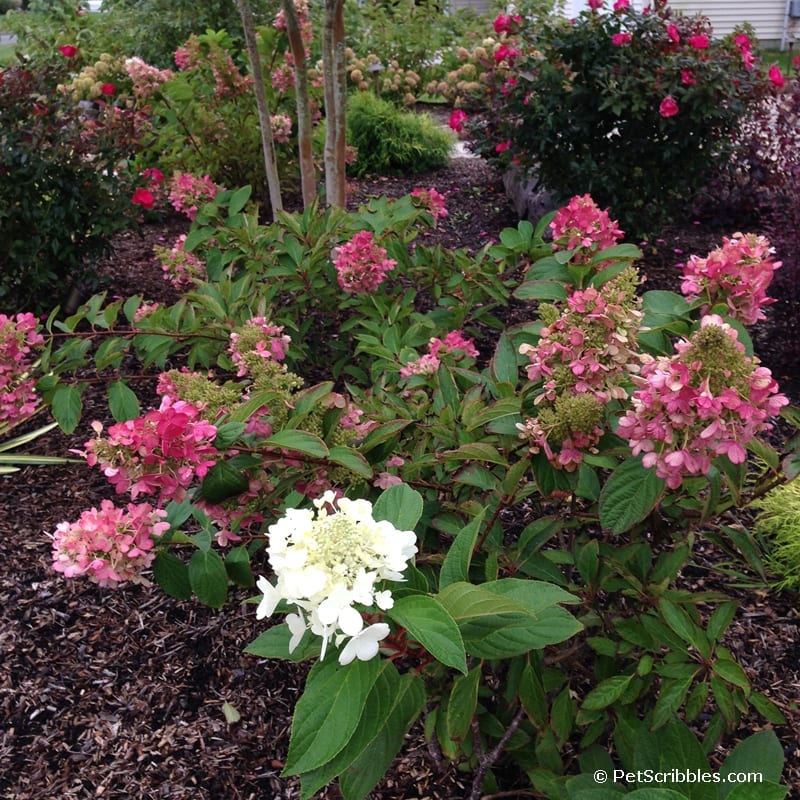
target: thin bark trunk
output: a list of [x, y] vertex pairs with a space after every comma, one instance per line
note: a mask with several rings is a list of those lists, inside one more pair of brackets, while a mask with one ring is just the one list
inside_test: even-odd
[[344, 207], [346, 184], [345, 178], [346, 136], [346, 73], [343, 0], [325, 0], [323, 44], [324, 89], [326, 124], [326, 137], [324, 158], [325, 168], [326, 201], [328, 205]]
[[248, 0], [236, 0], [242, 23], [251, 71], [253, 86], [258, 112], [268, 191], [273, 217], [283, 209], [282, 198], [270, 118], [270, 111], [264, 84], [261, 63], [257, 45], [253, 15]]
[[317, 196], [317, 179], [313, 156], [311, 111], [309, 99], [308, 75], [305, 44], [303, 40], [300, 26], [293, 0], [282, 0], [282, 4], [290, 46], [294, 61], [296, 98], [298, 147], [303, 205], [307, 208]]

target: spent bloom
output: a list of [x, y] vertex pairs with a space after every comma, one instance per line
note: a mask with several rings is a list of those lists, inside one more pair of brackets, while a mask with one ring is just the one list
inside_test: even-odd
[[143, 582], [142, 571], [148, 568], [154, 559], [154, 537], [159, 537], [171, 527], [164, 519], [168, 512], [143, 504], [130, 503], [126, 508], [118, 508], [109, 499], [103, 499], [100, 509], [94, 508], [84, 511], [75, 523], [63, 522], [58, 524], [52, 537], [53, 569], [68, 578], [83, 576], [102, 586], [114, 586], [127, 581], [138, 583]]
[[159, 407], [138, 418], [114, 424], [109, 428], [106, 437], [102, 437], [102, 425], [96, 421], [92, 426], [97, 436], [85, 444], [84, 456], [89, 466], [99, 466], [118, 494], [129, 491], [134, 500], [141, 494], [156, 494], [163, 500], [175, 500], [179, 502], [185, 497], [187, 489], [195, 479], [202, 479], [216, 462], [219, 454], [213, 443], [217, 434], [217, 428], [202, 418], [200, 410], [193, 404], [165, 396]]
[[732, 463], [742, 463], [747, 459], [745, 445], [758, 434], [771, 428], [767, 420], [778, 413], [789, 400], [778, 392], [778, 386], [768, 369], [760, 366], [756, 358], [746, 356], [744, 347], [737, 339], [737, 332], [717, 315], [707, 315], [701, 319], [701, 328], [687, 340], [678, 342], [671, 357], [663, 356], [646, 363], [634, 380], [638, 387], [631, 398], [632, 407], [619, 421], [618, 434], [628, 441], [634, 455], [643, 454], [643, 466], [655, 467], [657, 475], [665, 480], [670, 488], [677, 489], [687, 476], [707, 474], [715, 457], [726, 456]]
[[391, 609], [394, 601], [390, 590], [378, 588], [382, 581], [403, 581], [402, 573], [417, 551], [414, 531], [400, 531], [390, 522], [372, 518], [372, 504], [365, 500], [337, 499], [334, 491], [328, 490], [314, 502], [316, 513], [310, 509], [288, 509], [285, 516], [269, 527], [268, 558], [277, 579], [274, 585], [263, 576], [256, 582], [263, 595], [257, 611], [257, 619], [272, 616], [280, 600], [296, 607], [296, 613], [289, 614], [286, 620], [292, 634], [289, 650], [293, 651], [308, 630], [322, 638], [321, 660], [325, 657], [328, 642], [333, 639], [337, 647], [347, 640], [339, 655], [340, 664], [347, 664], [355, 658], [366, 661], [377, 654], [380, 641], [388, 635], [389, 629], [385, 623], [365, 624], [364, 616], [356, 606], [381, 610]]
[[38, 332], [36, 319], [32, 313], [24, 312], [11, 317], [0, 313], [0, 423], [5, 423], [11, 427], [29, 417], [37, 410], [39, 399], [35, 391], [36, 378], [31, 375], [37, 351], [44, 345], [44, 337]]
[[690, 302], [702, 299], [701, 313], [708, 314], [716, 305], [727, 304], [727, 315], [749, 326], [765, 318], [762, 308], [776, 301], [766, 295], [776, 269], [781, 266], [781, 262], [773, 260], [774, 250], [765, 236], [737, 233], [730, 238], [724, 237], [722, 246], [712, 251], [704, 258], [692, 255], [684, 266], [681, 290]]
[[374, 292], [385, 279], [386, 273], [392, 270], [398, 262], [387, 257], [387, 251], [375, 243], [372, 231], [363, 230], [356, 233], [350, 241], [334, 249], [334, 262], [340, 287], [347, 293], [362, 294]]

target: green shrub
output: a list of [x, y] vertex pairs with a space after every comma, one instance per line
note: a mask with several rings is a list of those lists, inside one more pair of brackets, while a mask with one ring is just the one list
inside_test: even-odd
[[66, 66], [56, 63], [33, 70], [22, 67], [7, 68], [0, 83], [0, 308], [11, 310], [27, 309], [46, 310], [65, 298], [71, 287], [83, 284], [91, 273], [92, 259], [108, 250], [110, 236], [116, 231], [134, 224], [130, 188], [126, 183], [125, 163], [136, 147], [132, 117], [97, 115], [87, 127], [87, 110], [56, 87], [67, 78]]
[[440, 128], [430, 115], [401, 111], [389, 102], [381, 99], [369, 92], [360, 92], [351, 96], [348, 103], [348, 143], [358, 149], [358, 158], [351, 168], [352, 173], [358, 176], [371, 173], [387, 175], [426, 172], [446, 166], [454, 139], [449, 132]]
[[800, 589], [800, 480], [796, 479], [791, 482], [775, 489], [754, 504], [759, 511], [755, 526], [755, 531], [765, 537], [769, 554], [769, 566], [780, 578], [780, 588]]

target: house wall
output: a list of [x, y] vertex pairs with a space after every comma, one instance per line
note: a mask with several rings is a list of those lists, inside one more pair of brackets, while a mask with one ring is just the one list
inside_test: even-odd
[[[746, 22], [752, 24], [760, 41], [764, 44], [779, 44], [783, 38], [786, 7], [786, 0], [670, 0], [669, 4], [674, 11], [689, 14], [702, 13], [710, 19], [715, 35], [723, 36], [733, 31], [736, 26]], [[795, 26], [796, 33], [800, 36], [800, 26]], [[791, 20], [787, 30], [791, 34], [792, 28]]]

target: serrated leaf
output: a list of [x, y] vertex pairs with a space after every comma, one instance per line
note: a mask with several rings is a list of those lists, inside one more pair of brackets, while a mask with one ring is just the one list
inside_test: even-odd
[[158, 551], [152, 564], [154, 580], [168, 596], [179, 599], [189, 599], [193, 593], [189, 577], [187, 565], [178, 557], [168, 551]]
[[64, 433], [69, 434], [74, 432], [80, 419], [82, 411], [82, 402], [79, 390], [73, 386], [61, 385], [56, 389], [51, 402], [51, 412]]
[[328, 447], [322, 439], [313, 434], [299, 430], [287, 429], [274, 434], [267, 439], [263, 444], [270, 447], [274, 447], [296, 452], [315, 458], [326, 458], [329, 454]]
[[457, 740], [463, 740], [469, 729], [477, 707], [478, 695], [482, 672], [480, 666], [476, 666], [465, 675], [458, 676], [454, 681], [446, 709], [447, 727], [450, 738]]
[[386, 520], [390, 522], [399, 530], [414, 530], [422, 515], [423, 509], [423, 499], [419, 493], [406, 484], [397, 484], [383, 491], [375, 503], [373, 509], [373, 519], [378, 520]]
[[[784, 768], [784, 755], [783, 748], [774, 731], [764, 730], [751, 735], [739, 743], [724, 761], [719, 770], [720, 776], [729, 776], [737, 773], [758, 773], [763, 781], [779, 784]], [[736, 783], [723, 780], [719, 786], [719, 799], [723, 800], [731, 795]], [[757, 789], [759, 784], [753, 784], [750, 789]]]
[[251, 567], [249, 552], [245, 546], [241, 545], [232, 549], [226, 556], [224, 561], [226, 570], [230, 579], [239, 586], [245, 587], [249, 587], [253, 586], [255, 582]]
[[140, 413], [140, 407], [138, 399], [134, 392], [121, 379], [110, 383], [108, 388], [109, 408], [114, 419], [118, 422], [122, 422], [134, 419], [138, 417]]
[[485, 512], [482, 513], [458, 532], [446, 555], [440, 572], [439, 585], [441, 589], [455, 582], [468, 580], [470, 563]]
[[307, 678], [305, 688], [295, 707], [287, 757], [283, 775], [298, 775], [323, 766], [333, 758], [348, 744], [361, 718], [368, 697], [381, 669], [381, 662], [378, 658], [367, 661], [357, 660], [343, 667], [334, 659], [330, 658], [314, 665]]
[[666, 486], [665, 481], [656, 475], [655, 470], [646, 468], [642, 465], [641, 458], [629, 458], [617, 467], [606, 482], [600, 494], [599, 505], [600, 522], [603, 527], [617, 534], [624, 533], [646, 517], [654, 508]]
[[633, 675], [621, 675], [605, 679], [587, 694], [582, 705], [582, 710], [587, 711], [593, 711], [605, 709], [623, 696], [633, 678]]
[[212, 608], [222, 608], [227, 598], [228, 577], [223, 560], [217, 552], [210, 550], [196, 550], [189, 561], [188, 570], [188, 575], [191, 587], [200, 601]]
[[203, 499], [213, 504], [219, 504], [232, 497], [240, 495], [248, 489], [249, 481], [243, 472], [228, 462], [220, 461], [209, 470], [203, 479], [200, 489], [200, 493]]
[[366, 459], [359, 453], [345, 446], [332, 446], [329, 450], [328, 457], [330, 461], [346, 468], [355, 474], [368, 480], [373, 477], [373, 472], [372, 468]]
[[438, 661], [463, 673], [467, 673], [466, 654], [460, 630], [454, 619], [437, 598], [427, 595], [413, 595], [399, 598], [387, 613], [397, 624], [406, 628], [413, 638], [420, 642]]
[[300, 662], [319, 657], [321, 650], [321, 639], [307, 632], [293, 651], [289, 653], [289, 645], [292, 633], [286, 624], [277, 624], [263, 632], [244, 649], [244, 653], [262, 658], [279, 659], [295, 662]]

